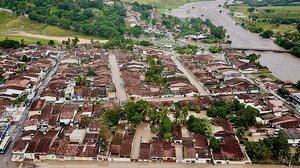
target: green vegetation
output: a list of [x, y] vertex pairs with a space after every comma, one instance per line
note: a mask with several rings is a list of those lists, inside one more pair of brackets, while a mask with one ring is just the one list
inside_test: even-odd
[[197, 133], [208, 136], [209, 138], [212, 134], [212, 127], [209, 119], [205, 118], [198, 118], [192, 115], [191, 115], [187, 121], [186, 124], [187, 124], [187, 128], [190, 132]]
[[0, 2], [0, 7], [11, 9], [18, 15], [28, 14], [30, 19], [41, 23], [44, 23], [83, 33], [90, 35], [94, 35], [106, 38], [121, 36], [124, 34], [125, 23], [124, 19], [125, 15], [125, 10], [122, 5], [118, 2], [111, 6], [104, 4], [102, 0], [89, 1], [81, 0], [76, 1], [63, 0], [58, 2], [54, 2], [51, 0], [38, 1], [34, 0], [19, 0], [21, 1], [13, 0], [4, 0]]
[[130, 39], [126, 39], [123, 37], [116, 37], [118, 38], [113, 38], [111, 39], [106, 43], [99, 46], [100, 47], [104, 48], [105, 49], [112, 49], [119, 48], [125, 50], [131, 51], [133, 50], [134, 42]]
[[270, 6], [256, 7], [254, 11], [248, 9], [253, 9], [253, 7], [245, 5], [230, 5], [228, 8], [233, 12], [238, 12], [242, 13], [247, 17], [236, 17], [237, 20], [242, 23], [242, 26], [251, 31], [256, 33], [260, 33], [265, 30], [272, 30], [275, 34], [279, 33], [292, 32], [296, 30], [297, 30], [295, 24], [293, 23], [299, 23], [299, 17], [300, 11], [299, 6]]
[[274, 33], [272, 33], [274, 32], [270, 30], [266, 30], [264, 31], [259, 35], [263, 38], [268, 38], [272, 37]]
[[260, 0], [244, 0], [243, 2], [246, 4], [254, 6], [264, 6], [273, 5], [277, 6], [284, 5], [294, 5], [300, 2], [298, 1], [300, 0], [262, 0], [264, 1]]
[[213, 24], [210, 20], [206, 19], [205, 22], [205, 23], [210, 29], [210, 33], [213, 38], [216, 38], [220, 40], [224, 40], [224, 39], [226, 36], [226, 31], [222, 26], [218, 26], [218, 27]]
[[[24, 38], [25, 44], [33, 43], [39, 41], [42, 45], [47, 45], [49, 40], [41, 38], [31, 37], [24, 35], [20, 34], [19, 36], [17, 32], [17, 34], [13, 31], [22, 32], [28, 32], [32, 34], [41, 34], [47, 36], [77, 36], [83, 38], [89, 39], [93, 38], [95, 39], [99, 39], [101, 38], [96, 38], [92, 36], [85, 35], [82, 33], [73, 31], [58, 27], [36, 22], [37, 21], [31, 21], [28, 17], [22, 16], [16, 16], [15, 14], [0, 10], [0, 39], [6, 39], [4, 38], [8, 37], [11, 39], [19, 41]], [[59, 42], [55, 41], [55, 43], [60, 43], [60, 40]]]
[[0, 48], [6, 48], [4, 49], [11, 48], [17, 48], [21, 47], [21, 44], [17, 41], [13, 40], [6, 38], [8, 39], [6, 39], [2, 41], [0, 41]]
[[259, 54], [251, 53], [253, 54], [248, 54], [250, 55], [246, 56], [246, 60], [247, 58], [250, 62], [251, 63], [256, 63], [256, 61], [262, 56]]
[[0, 85], [5, 83], [6, 81], [6, 79], [1, 73], [0, 78]]
[[286, 138], [282, 136], [278, 136], [280, 137], [274, 137], [266, 138], [258, 142], [246, 142], [246, 145], [245, 143], [247, 153], [253, 163], [277, 163], [281, 164], [284, 163], [288, 163], [288, 161], [291, 157], [291, 155], [289, 149], [289, 145]]
[[143, 34], [143, 30], [142, 27], [138, 26], [133, 26], [135, 27], [130, 27], [128, 30], [128, 34], [136, 38], [140, 37], [139, 36]]
[[300, 80], [298, 81], [297, 82], [295, 87], [298, 89], [300, 89]]
[[174, 50], [178, 52], [180, 54], [194, 55], [196, 54], [198, 50], [198, 46], [189, 44], [184, 46], [179, 46], [175, 47], [175, 48]]
[[283, 5], [292, 4], [292, 1], [274, 0], [270, 0], [268, 1], [247, 1], [246, 4], [254, 5], [260, 7], [253, 7], [245, 5], [232, 5], [227, 7], [233, 12], [242, 12], [247, 17], [236, 17], [243, 27], [253, 32], [258, 33], [264, 38], [269, 38], [274, 35], [276, 39], [275, 43], [280, 46], [288, 50], [290, 50], [293, 55], [300, 57], [300, 35], [299, 31], [300, 19], [299, 17], [300, 13], [300, 6], [295, 5], [285, 6], [269, 6], [266, 4], [279, 5]]
[[152, 46], [154, 44], [148, 41], [142, 40], [144, 41], [140, 41], [139, 44], [139, 45], [144, 46]]
[[163, 25], [172, 32], [180, 32], [176, 35], [179, 37], [183, 37], [187, 35], [197, 34], [202, 33], [204, 33], [203, 27], [204, 25], [204, 21], [199, 18], [187, 18], [181, 19], [177, 17], [169, 15], [162, 14], [163, 21]]
[[153, 82], [160, 85], [165, 86], [166, 86], [167, 82], [167, 80], [165, 76], [163, 74], [164, 70], [162, 66], [161, 65], [161, 61], [159, 60], [157, 60], [152, 57], [148, 57], [148, 63], [150, 67], [149, 67], [145, 73], [146, 81], [149, 82]]
[[126, 111], [128, 121], [132, 124], [134, 125], [132, 126], [137, 126], [139, 124], [143, 121], [144, 121], [148, 110], [150, 109], [150, 107], [147, 101], [141, 100], [140, 100], [136, 102], [131, 102], [127, 103], [125, 107], [124, 108], [125, 113]]
[[93, 68], [89, 68], [86, 74], [86, 76], [94, 77], [98, 75], [97, 74], [96, 72]]
[[209, 51], [212, 53], [221, 53], [223, 51], [223, 47], [221, 46], [211, 46], [210, 48], [209, 46]]
[[286, 97], [290, 94], [288, 90], [286, 88], [282, 87], [280, 88], [279, 88], [277, 92], [279, 92], [277, 93], [283, 96]]
[[259, 112], [258, 110], [254, 108], [249, 106], [245, 107], [245, 105], [236, 100], [235, 100], [231, 102], [220, 101], [216, 101], [214, 102], [212, 107], [207, 110], [207, 115], [210, 117], [222, 118], [227, 119], [234, 123], [235, 126], [239, 127], [243, 127], [247, 129], [249, 129], [247, 128], [256, 124], [256, 119], [255, 117], [259, 116]]
[[147, 21], [149, 21], [151, 16], [150, 15], [150, 11], [148, 11], [153, 9], [153, 6], [151, 5], [143, 4], [139, 4], [139, 3], [135, 1], [136, 2], [132, 3], [132, 9], [137, 12], [141, 13], [141, 19]]
[[[4, 40], [8, 38], [8, 39], [16, 41], [20, 42], [19, 43], [23, 40], [23, 41], [25, 45], [33, 43], [38, 43], [42, 45], [47, 45], [49, 41], [49, 40], [38, 38], [24, 36], [12, 35], [1, 35], [0, 33], [0, 40]], [[60, 42], [55, 41], [56, 44], [59, 44]]]
[[28, 99], [27, 100], [27, 95], [19, 95], [13, 102], [13, 106], [19, 106], [23, 103], [27, 103]]
[[295, 32], [293, 33], [285, 33], [285, 35], [283, 36], [278, 36], [275, 41], [276, 44], [288, 50], [291, 50], [291, 53], [296, 56], [299, 57], [300, 57], [300, 34], [299, 32]]
[[103, 113], [102, 118], [103, 124], [110, 128], [113, 127], [115, 127], [117, 125], [120, 118], [122, 114], [121, 110], [108, 110]]
[[214, 137], [213, 136], [210, 140], [210, 142], [209, 147], [214, 151], [219, 151], [220, 149], [220, 144], [219, 140]]
[[165, 10], [166, 9], [170, 9], [177, 8], [187, 3], [191, 2], [204, 1], [202, 0], [126, 0], [124, 1], [130, 2], [134, 2], [138, 1], [136, 2], [144, 4], [149, 4], [154, 6], [160, 10], [161, 11]]

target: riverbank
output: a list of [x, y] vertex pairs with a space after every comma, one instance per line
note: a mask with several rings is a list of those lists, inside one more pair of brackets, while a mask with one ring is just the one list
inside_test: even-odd
[[[265, 39], [261, 38], [258, 34], [252, 33], [250, 31], [246, 30], [239, 25], [236, 25], [236, 23], [230, 15], [224, 12], [219, 12], [226, 9], [218, 6], [224, 4], [227, 0], [217, 0], [215, 1], [209, 1], [190, 3], [184, 5], [178, 8], [171, 11], [172, 15], [182, 18], [187, 17], [199, 17], [204, 20], [207, 19], [211, 20], [214, 24], [218, 26], [223, 26], [227, 30], [227, 34], [232, 42], [231, 47], [236, 48], [260, 48], [277, 50], [282, 48], [273, 43], [273, 41], [269, 39]], [[274, 76], [282, 80], [290, 80], [296, 83], [300, 78], [300, 59], [288, 53], [262, 52], [254, 52], [261, 55], [260, 62], [263, 66], [266, 66], [273, 72]]]

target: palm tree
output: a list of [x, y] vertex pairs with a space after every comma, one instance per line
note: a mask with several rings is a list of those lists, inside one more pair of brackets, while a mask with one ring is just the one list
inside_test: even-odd
[[177, 126], [179, 124], [179, 120], [181, 116], [181, 114], [180, 110], [176, 109], [176, 111], [174, 113], [174, 120], [176, 121], [174, 121]]
[[180, 119], [182, 124], [185, 125], [187, 116], [188, 116], [188, 108], [187, 107], [183, 107], [181, 110], [181, 115]]

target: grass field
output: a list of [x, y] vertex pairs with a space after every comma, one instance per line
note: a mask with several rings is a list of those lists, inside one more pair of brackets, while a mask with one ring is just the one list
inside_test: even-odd
[[177, 8], [187, 3], [194, 2], [203, 1], [205, 0], [123, 0], [129, 2], [134, 2], [136, 1], [140, 3], [146, 4], [150, 4], [156, 6], [160, 11], [166, 9], [172, 9]]
[[[0, 40], [5, 40], [7, 38], [21, 42], [22, 39], [24, 39], [24, 43], [27, 44], [34, 43], [38, 41], [42, 44], [44, 45], [48, 44], [49, 40], [37, 38], [22, 36], [17, 36], [19, 35], [13, 36], [15, 35], [11, 36], [13, 35], [1, 35], [0, 33]], [[55, 41], [55, 44], [59, 44], [62, 42]]]
[[[0, 9], [0, 37], [6, 37], [7, 34], [12, 34], [11, 32], [19, 31], [22, 32], [27, 32], [32, 34], [36, 34], [48, 36], [52, 36], [63, 37], [63, 36], [70, 37], [75, 37], [75, 36], [86, 39], [102, 40], [101, 38], [93, 36], [88, 36], [81, 33], [61, 28], [57, 26], [52, 26], [32, 21], [28, 18], [24, 16], [17, 16], [13, 14], [6, 11], [1, 11]], [[42, 39], [30, 37], [15, 35], [17, 36], [12, 36], [12, 38], [10, 39], [17, 38], [24, 38], [26, 42], [27, 41], [37, 40], [41, 41]], [[49, 41], [48, 38], [47, 41]]]
[[[284, 15], [288, 14], [290, 16], [299, 17], [300, 15], [300, 6], [269, 6], [265, 7], [256, 7], [255, 14], [259, 15], [259, 19], [269, 19], [277, 15]], [[257, 24], [265, 30], [268, 30], [266, 29], [272, 30], [276, 33], [281, 33], [295, 31], [297, 26], [293, 25], [284, 24], [276, 25], [265, 22], [257, 22]], [[251, 14], [246, 10], [251, 7], [244, 5], [230, 5], [229, 8], [231, 11], [243, 13], [246, 17], [243, 19], [246, 19], [251, 20], [247, 17]], [[272, 13], [266, 13], [265, 10], [268, 9], [272, 10]], [[240, 18], [236, 18], [237, 20], [242, 19]]]

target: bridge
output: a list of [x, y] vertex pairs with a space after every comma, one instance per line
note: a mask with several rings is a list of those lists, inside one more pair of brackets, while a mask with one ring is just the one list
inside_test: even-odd
[[233, 47], [230, 49], [236, 50], [249, 51], [253, 51], [268, 52], [272, 52], [283, 53], [287, 53], [291, 52], [291, 50], [281, 49], [274, 49], [262, 48], [258, 48], [242, 47]]

